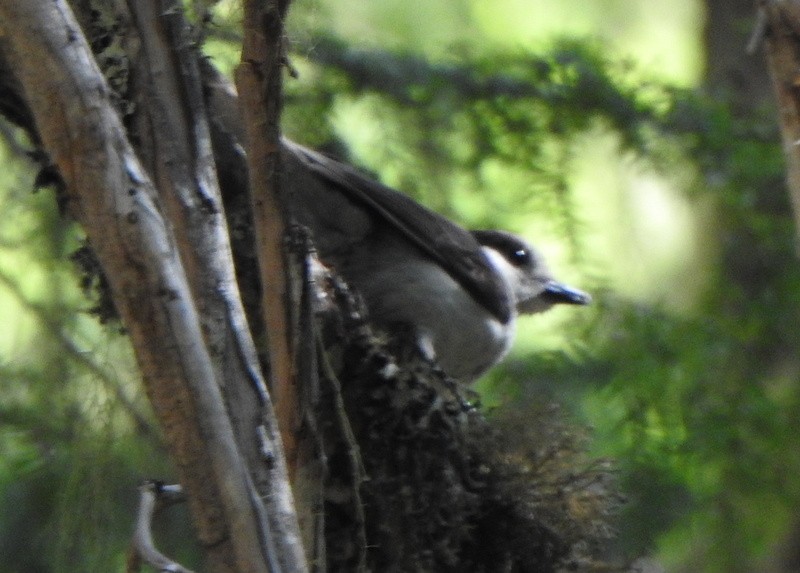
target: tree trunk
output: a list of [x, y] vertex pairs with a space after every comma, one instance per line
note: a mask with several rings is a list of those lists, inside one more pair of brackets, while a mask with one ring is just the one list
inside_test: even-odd
[[[305, 566], [277, 427], [235, 286], [231, 253], [215, 171], [195, 52], [188, 48], [186, 24], [176, 3], [148, 1], [132, 3], [129, 15], [119, 3], [113, 19], [123, 31], [116, 39], [128, 45], [127, 61], [137, 90], [124, 95], [140, 104], [133, 114], [139, 149], [133, 149], [115, 104], [115, 96], [97, 66], [80, 27], [66, 2], [35, 1], [25, 2], [0, 2], [0, 21], [4, 22], [3, 50], [35, 123], [36, 136], [62, 176], [69, 211], [83, 226], [108, 279], [116, 305], [133, 342], [147, 392], [159, 418], [187, 495], [199, 537], [214, 571], [303, 571]], [[90, 25], [99, 14], [86, 10], [81, 19]], [[226, 403], [237, 415], [229, 418]]]

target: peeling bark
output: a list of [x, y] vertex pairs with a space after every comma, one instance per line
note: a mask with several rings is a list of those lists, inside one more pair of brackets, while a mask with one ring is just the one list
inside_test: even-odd
[[[199, 230], [196, 221], [174, 225], [169, 218], [177, 213], [172, 201], [188, 201], [191, 212], [199, 201], [212, 206], [218, 196], [211, 167], [208, 139], [197, 116], [187, 116], [181, 143], [192, 140], [199, 146], [188, 150], [172, 148], [170, 160], [184, 164], [180, 171], [155, 170], [155, 182], [163, 185], [165, 177], [173, 187], [172, 196], [156, 186], [130, 143], [115, 106], [115, 96], [97, 66], [81, 30], [65, 1], [0, 2], [0, 21], [15, 24], [3, 30], [3, 48], [34, 119], [38, 136], [65, 183], [68, 210], [83, 226], [109, 281], [114, 299], [130, 334], [149, 397], [163, 428], [188, 498], [198, 535], [213, 571], [304, 571], [280, 445], [265, 392], [260, 397], [271, 460], [259, 459], [266, 494], [260, 495], [237, 442], [221, 392], [235, 384], [258, 396], [257, 367], [232, 279], [229, 247], [225, 246], [226, 231], [218, 207], [190, 213], [205, 219]], [[201, 232], [208, 240], [193, 253], [192, 232]], [[253, 419], [246, 441], [256, 445], [258, 433]], [[155, 111], [152, 118], [164, 121]], [[231, 361], [241, 366], [231, 370]], [[253, 449], [263, 451], [264, 443]]]

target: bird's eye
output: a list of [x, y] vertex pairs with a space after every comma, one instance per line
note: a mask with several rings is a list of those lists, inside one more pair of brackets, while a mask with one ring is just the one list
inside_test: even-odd
[[526, 249], [519, 249], [512, 252], [511, 262], [518, 266], [526, 265], [530, 262], [531, 258], [530, 252]]

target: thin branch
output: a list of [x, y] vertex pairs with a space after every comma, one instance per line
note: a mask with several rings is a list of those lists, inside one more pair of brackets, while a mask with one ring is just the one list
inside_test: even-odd
[[315, 336], [318, 346], [317, 354], [320, 358], [322, 376], [331, 385], [333, 398], [333, 406], [347, 453], [352, 483], [352, 510], [355, 516], [356, 532], [356, 540], [358, 555], [355, 569], [357, 573], [367, 572], [367, 553], [366, 516], [361, 491], [362, 486], [366, 478], [366, 472], [361, 455], [359, 445], [346, 410], [342, 390], [342, 386], [330, 361], [321, 335], [316, 331]]
[[131, 541], [126, 572], [131, 573], [138, 573], [141, 569], [141, 564], [145, 563], [159, 571], [170, 573], [193, 573], [193, 571], [184, 567], [158, 551], [155, 546], [152, 535], [152, 522], [156, 513], [167, 506], [177, 503], [185, 502], [186, 498], [180, 485], [165, 485], [152, 481], [148, 481], [139, 487], [140, 497], [134, 533]]
[[297, 440], [295, 434], [299, 427], [298, 400], [291, 343], [293, 337], [287, 310], [290, 306], [288, 272], [283, 254], [285, 223], [280, 199], [279, 176], [279, 118], [281, 106], [281, 74], [284, 61], [283, 44], [283, 20], [289, 2], [261, 0], [244, 1], [244, 38], [241, 62], [236, 72], [242, 117], [246, 130], [249, 175], [258, 259], [262, 291], [262, 309], [267, 327], [272, 387], [274, 392], [279, 425], [291, 474], [297, 465]]

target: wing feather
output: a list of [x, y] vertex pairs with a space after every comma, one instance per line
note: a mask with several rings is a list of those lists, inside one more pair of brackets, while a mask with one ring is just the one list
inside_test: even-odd
[[363, 205], [397, 229], [424, 253], [438, 264], [471, 294], [473, 298], [503, 322], [510, 320], [512, 311], [508, 293], [496, 274], [477, 240], [470, 232], [444, 217], [426, 208], [400, 192], [367, 177], [355, 169], [288, 140], [283, 139], [284, 146], [304, 164], [315, 175], [345, 193], [353, 200]]

